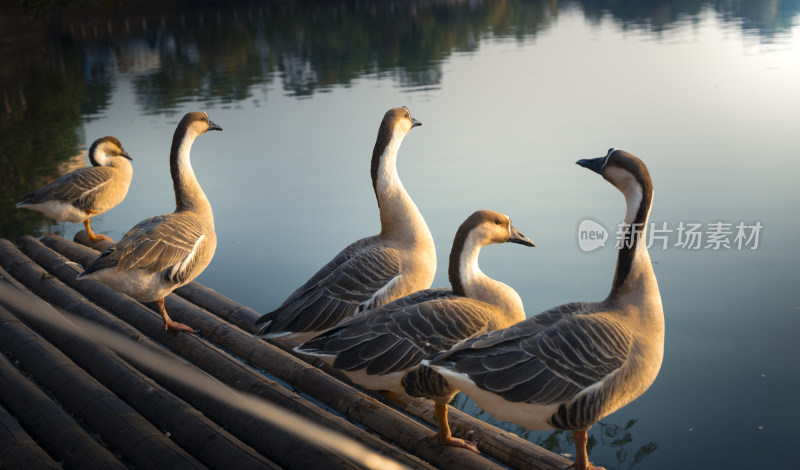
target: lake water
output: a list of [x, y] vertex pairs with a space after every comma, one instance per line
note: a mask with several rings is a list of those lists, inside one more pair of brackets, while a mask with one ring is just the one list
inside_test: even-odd
[[[664, 363], [657, 381], [642, 397], [592, 428], [591, 460], [610, 469], [723, 468], [774, 468], [792, 465], [800, 410], [796, 396], [800, 380], [800, 252], [797, 248], [800, 200], [800, 1], [685, 1], [625, 2], [600, 1], [342, 2], [189, 2], [64, 11], [58, 18], [45, 8], [35, 20], [15, 7], [2, 12], [0, 142], [0, 235], [13, 240], [24, 234], [58, 233], [71, 239], [81, 224], [53, 224], [32, 211], [14, 210], [13, 203], [58, 173], [58, 166], [104, 135], [116, 135], [134, 159], [134, 181], [124, 203], [93, 220], [93, 228], [118, 240], [137, 221], [175, 208], [167, 160], [174, 127], [186, 111], [205, 110], [225, 131], [201, 136], [192, 149], [192, 165], [214, 208], [218, 246], [213, 263], [197, 280], [259, 311], [270, 311], [350, 241], [378, 232], [378, 212], [369, 179], [369, 162], [378, 124], [386, 109], [405, 104], [422, 124], [406, 137], [397, 162], [401, 179], [427, 221], [436, 242], [439, 267], [434, 286], [447, 286], [446, 263], [455, 229], [475, 209], [493, 209], [510, 215], [518, 229], [535, 240], [537, 247], [490, 246], [481, 251], [481, 269], [519, 291], [529, 315], [568, 301], [604, 299], [614, 275], [616, 226], [624, 216], [624, 198], [603, 179], [573, 164], [577, 159], [604, 155], [610, 146], [630, 151], [647, 162], [656, 193], [651, 215], [660, 236], [650, 250], [662, 295], [667, 327]], [[557, 451], [574, 452], [564, 433], [532, 432], [501, 422], [501, 426]], [[589, 252], [579, 244], [579, 225], [588, 218], [606, 229], [609, 243]], [[459, 395], [456, 406], [494, 423], [493, 418]]]

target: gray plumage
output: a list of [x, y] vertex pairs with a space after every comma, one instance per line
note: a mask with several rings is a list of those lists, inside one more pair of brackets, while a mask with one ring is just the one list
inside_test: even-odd
[[[515, 229], [507, 216], [492, 211], [478, 211], [468, 218], [458, 230], [451, 250], [449, 275], [453, 289], [426, 289], [401, 298], [352, 318], [296, 348], [297, 352], [319, 356], [336, 368], [343, 371], [355, 382], [369, 389], [387, 391], [432, 399], [441, 409], [436, 413], [446, 413], [446, 405], [457, 392], [441, 375], [421, 365], [422, 359], [451, 348], [466, 338], [512, 324], [526, 318], [521, 300], [514, 290], [504, 284], [489, 278], [478, 269], [477, 258], [481, 247], [487, 244], [513, 242], [533, 247], [533, 242]], [[474, 448], [460, 440], [452, 438], [445, 420], [440, 426], [440, 442]]]
[[256, 321], [257, 336], [267, 338], [283, 336], [284, 340], [294, 345], [332, 327], [359, 312], [383, 305], [402, 296], [430, 287], [435, 274], [436, 259], [432, 236], [422, 216], [400, 181], [396, 169], [397, 152], [404, 138], [411, 129], [421, 124], [411, 117], [406, 107], [390, 109], [383, 118], [373, 151], [370, 170], [373, 186], [380, 211], [381, 231], [378, 235], [363, 238], [349, 245], [285, 300], [278, 309], [264, 315]]
[[191, 332], [195, 330], [170, 319], [164, 307], [164, 297], [175, 289], [189, 282], [198, 276], [212, 260], [216, 245], [216, 237], [211, 206], [196, 178], [190, 163], [190, 150], [195, 138], [210, 130], [221, 130], [203, 111], [186, 114], [177, 127], [173, 139], [170, 157], [170, 166], [176, 202], [175, 212], [150, 218], [136, 224], [124, 237], [104, 251], [79, 277], [97, 280], [142, 302], [158, 301], [166, 329]]
[[84, 222], [90, 239], [94, 241], [105, 236], [95, 236], [90, 227], [89, 218], [106, 212], [120, 203], [125, 197], [129, 188], [133, 171], [130, 162], [131, 158], [117, 138], [108, 136], [96, 140], [88, 150], [89, 158], [93, 166], [75, 170], [25, 196], [15, 207], [39, 211], [49, 218], [59, 221], [76, 222]]
[[507, 328], [471, 338], [423, 363], [429, 365], [496, 417], [532, 429], [543, 430], [555, 428], [574, 431], [577, 455], [576, 464], [579, 469], [590, 468], [585, 446], [586, 430], [599, 420], [635, 399], [649, 387], [657, 376], [663, 356], [664, 332], [663, 310], [657, 283], [644, 242], [653, 193], [649, 172], [641, 160], [626, 152], [611, 149], [605, 157], [577, 162], [600, 174], [625, 195], [627, 209], [625, 223], [638, 229], [626, 235], [618, 254], [616, 271], [609, 296], [601, 302], [574, 302], [553, 308]]

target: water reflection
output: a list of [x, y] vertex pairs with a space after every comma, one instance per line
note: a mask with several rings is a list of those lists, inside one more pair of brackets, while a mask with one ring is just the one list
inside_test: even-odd
[[56, 163], [80, 151], [79, 125], [101, 115], [109, 106], [116, 79], [122, 75], [132, 76], [135, 98], [143, 114], [175, 113], [188, 100], [209, 104], [242, 102], [260, 90], [258, 99], [269, 98], [264, 90], [278, 86], [291, 96], [302, 97], [337, 86], [348, 86], [361, 76], [391, 76], [403, 87], [437, 88], [442, 80], [442, 61], [455, 52], [475, 51], [486, 37], [508, 37], [528, 42], [555, 22], [561, 9], [580, 8], [590, 21], [598, 22], [608, 14], [625, 27], [660, 33], [697, 16], [710, 7], [726, 22], [756, 33], [766, 41], [774, 41], [776, 35], [787, 34], [800, 8], [800, 0], [786, 1], [590, 1], [560, 3], [555, 1], [501, 1], [281, 2], [229, 1], [225, 2], [115, 3], [57, 9], [49, 3], [31, 2], [32, 10], [6, 0], [2, 8], [0, 34], [5, 42], [16, 46], [3, 49], [0, 70], [3, 106], [0, 116], [0, 164], [4, 170], [0, 178], [0, 224], [3, 236], [16, 237], [39, 227], [44, 221], [36, 215], [14, 211], [12, 202], [31, 188], [30, 182], [56, 178]]
[[[634, 428], [639, 419], [632, 419], [622, 422], [611, 415], [594, 425], [589, 432], [587, 444], [587, 450], [593, 461], [600, 462], [609, 470], [628, 468], [635, 468], [658, 450], [659, 444], [655, 441], [651, 440], [644, 442], [641, 438], [636, 439], [634, 435]], [[560, 430], [546, 431], [534, 431], [509, 423], [500, 421], [481, 409], [468, 397], [463, 394], [458, 394], [450, 404], [454, 407], [532, 442], [555, 453], [574, 458], [575, 445], [572, 432]], [[593, 452], [594, 448], [599, 445], [606, 448], [603, 458], [598, 458]], [[611, 456], [615, 459], [615, 463], [610, 460]]]
[[[790, 402], [795, 379], [785, 377], [792, 357], [780, 335], [790, 336], [785, 310], [798, 306], [791, 287], [797, 279], [792, 248], [797, 221], [785, 216], [797, 199], [790, 190], [797, 145], [789, 125], [797, 67], [782, 55], [741, 60], [740, 37], [763, 44], [785, 44], [800, 32], [796, 24], [800, 1], [534, 1], [146, 2], [139, 6], [103, 1], [100, 8], [43, 9], [35, 19], [15, 1], [0, 0], [0, 236], [11, 239], [40, 232], [51, 223], [34, 212], [13, 209], [20, 197], [57, 175], [59, 163], [77, 154], [103, 129], [148, 115], [123, 132], [143, 140], [161, 132], [188, 103], [211, 107], [243, 165], [254, 164], [263, 150], [284, 179], [303, 173], [297, 157], [324, 148], [298, 131], [309, 112], [358, 113], [371, 140], [375, 129], [362, 102], [387, 100], [385, 108], [408, 103], [427, 126], [411, 141], [401, 174], [408, 185], [416, 184], [415, 198], [427, 198], [425, 215], [447, 250], [454, 228], [448, 225], [449, 206], [494, 197], [489, 189], [464, 197], [475, 172], [485, 173], [491, 188], [502, 186], [518, 200], [505, 210], [521, 224], [528, 216], [534, 237], [541, 245], [529, 272], [503, 279], [540, 310], [577, 297], [571, 285], [601, 280], [605, 289], [612, 262], [598, 254], [572, 260], [572, 244], [558, 252], [558, 242], [571, 234], [580, 215], [615, 223], [617, 199], [595, 201], [610, 206], [608, 219], [595, 214], [594, 200], [580, 213], [558, 211], [579, 206], [572, 192], [579, 177], [561, 167], [577, 146], [614, 138], [599, 145], [645, 146], [659, 172], [658, 220], [763, 220], [769, 235], [759, 253], [737, 254], [660, 252], [658, 270], [669, 312], [667, 359], [659, 380], [639, 407], [604, 422], [617, 436], [607, 438], [604, 426], [593, 428], [597, 463], [655, 468], [655, 461], [681, 460], [681, 450], [697, 449], [696, 462], [714, 459], [707, 444], [746, 435], [739, 424], [767, 424], [767, 432], [739, 438], [763, 450], [781, 439], [790, 415], [780, 404]], [[318, 205], [305, 198], [337, 198], [347, 205], [359, 200], [330, 185], [303, 196], [297, 188], [269, 188], [269, 182], [205, 161], [197, 166], [218, 205], [231, 226], [269, 240], [280, 232], [260, 220], [270, 216], [287, 220], [285, 209], [241, 207], [229, 187], [249, 181], [264, 200], [291, 201], [292, 210], [309, 212]], [[270, 308], [295, 285], [265, 285], [262, 275], [277, 272], [290, 284], [290, 268], [307, 277], [288, 244], [273, 252], [246, 252], [257, 244], [234, 232], [224, 237], [211, 275], [236, 279], [237, 287], [207, 283], [257, 308]], [[375, 210], [363, 162], [344, 168], [370, 151], [366, 148], [319, 163], [326, 175], [364, 189], [368, 210]], [[155, 143], [134, 156], [134, 197], [162, 182], [169, 189], [168, 174]], [[100, 227], [120, 231], [145, 217], [171, 210], [171, 193], [154, 209], [155, 195], [122, 222]], [[636, 72], [637, 82], [609, 73], [605, 81], [581, 79], [609, 63], [627, 65], [631, 59], [649, 74]], [[770, 375], [770, 395], [756, 404], [745, 402], [755, 385], [741, 379], [742, 369]], [[478, 133], [462, 115], [488, 110], [487, 100], [502, 111], [490, 115], [503, 125], [491, 126], [492, 135]], [[342, 143], [361, 130], [315, 122], [314, 138]], [[503, 161], [514, 175], [511, 181], [485, 163], [482, 152], [494, 152], [506, 140], [515, 144], [499, 150], [514, 157]], [[480, 84], [508, 71], [528, 73], [504, 94]], [[302, 250], [317, 257], [307, 269], [314, 269], [332, 253], [304, 232]], [[441, 152], [467, 157], [457, 164], [418, 157], [443, 142], [453, 146]], [[754, 311], [768, 340], [759, 346], [763, 357], [751, 353]], [[571, 451], [567, 434], [524, 435]], [[648, 406], [669, 409], [662, 416], [625, 427]], [[283, 122], [268, 134], [247, 120], [267, 117]], [[493, 70], [503, 56], [535, 65]], [[726, 36], [725, 49], [709, 50], [708, 36]], [[604, 121], [617, 106], [631, 117], [617, 123]], [[506, 274], [502, 261], [487, 260], [487, 271]], [[431, 168], [456, 172], [451, 179], [424, 173]], [[265, 270], [241, 273], [240, 264], [253, 261]], [[264, 134], [237, 144], [236, 131]], [[409, 90], [410, 103], [397, 100], [396, 86]], [[432, 90], [430, 106], [418, 98], [420, 89]], [[697, 418], [706, 428], [681, 434]], [[709, 370], [715, 373], [713, 393], [707, 391]], [[359, 95], [360, 104], [348, 100], [347, 87]], [[256, 101], [274, 113], [252, 112]], [[525, 162], [533, 152], [541, 159], [533, 166]], [[230, 213], [253, 211], [252, 220]], [[149, 162], [159, 173], [139, 171]], [[323, 223], [335, 222], [334, 215], [322, 214]], [[733, 412], [745, 416], [728, 426]], [[70, 226], [47, 229], [70, 234]], [[744, 366], [728, 358], [748, 357]], [[540, 72], [545, 62], [557, 71]], [[309, 220], [289, 219], [309, 228]], [[274, 137], [285, 133], [283, 148]], [[523, 109], [532, 101], [538, 110]], [[269, 146], [257, 147], [269, 136]]]

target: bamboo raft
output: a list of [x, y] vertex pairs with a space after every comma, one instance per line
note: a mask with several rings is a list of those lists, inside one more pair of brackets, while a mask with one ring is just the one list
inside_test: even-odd
[[319, 443], [315, 434], [297, 435], [260, 414], [244, 412], [227, 399], [212, 396], [141, 359], [138, 354], [123, 352], [69, 331], [84, 329], [78, 319], [87, 320], [133, 340], [137, 346], [214, 385], [222, 384], [275, 405], [361, 445], [374, 454], [411, 469], [550, 469], [567, 467], [571, 461], [450, 407], [450, 422], [454, 436], [477, 440], [481, 455], [453, 447], [441, 447], [434, 437], [435, 417], [431, 402], [404, 397], [387, 402], [353, 387], [322, 362], [308, 362], [286, 351], [278, 341], [268, 342], [253, 338], [253, 323], [261, 314], [193, 281], [167, 297], [166, 306], [173, 319], [201, 330], [196, 336], [166, 332], [157, 311], [93, 281], [76, 281], [77, 274], [99, 254], [95, 249], [52, 235], [39, 240], [26, 235], [16, 245], [0, 238], [0, 284], [24, 295], [37, 312], [46, 314], [46, 320], [0, 298], [0, 468], [151, 469], [215, 468], [224, 469], [274, 468], [316, 469], [362, 468], [366, 466], [343, 455], [341, 450]]

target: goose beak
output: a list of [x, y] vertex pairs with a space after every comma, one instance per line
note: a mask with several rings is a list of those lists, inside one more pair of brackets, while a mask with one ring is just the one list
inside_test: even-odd
[[222, 131], [223, 129], [218, 125], [213, 122], [214, 121], [209, 120], [208, 123], [209, 127], [208, 130], [217, 130]]
[[422, 123], [421, 122], [417, 120], [412, 117], [411, 120], [412, 124], [411, 128], [417, 127], [422, 125]]
[[530, 238], [526, 237], [521, 233], [511, 224], [509, 231], [510, 231], [510, 237], [508, 241], [514, 243], [520, 244], [526, 246], [535, 247], [535, 243]]
[[132, 157], [126, 152], [128, 151], [123, 150], [120, 156], [121, 156], [131, 161], [132, 161]]
[[607, 156], [597, 158], [589, 159], [582, 159], [577, 161], [576, 164], [593, 171], [599, 174], [601, 174], [607, 160]]

